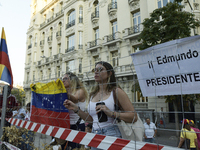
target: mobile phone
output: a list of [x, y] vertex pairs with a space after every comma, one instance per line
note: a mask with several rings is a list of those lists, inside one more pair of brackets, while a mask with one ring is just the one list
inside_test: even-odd
[[[108, 119], [106, 114], [102, 111], [101, 110], [98, 114], [97, 113], [98, 117], [99, 122], [106, 122]], [[97, 105], [95, 106], [101, 105], [105, 105], [105, 103], [104, 102], [100, 102], [95, 104]]]

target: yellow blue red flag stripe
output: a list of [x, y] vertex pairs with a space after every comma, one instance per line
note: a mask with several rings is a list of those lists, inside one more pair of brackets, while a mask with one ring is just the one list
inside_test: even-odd
[[2, 28], [1, 42], [0, 45], [0, 80], [4, 81], [10, 84], [11, 88], [13, 87], [13, 77], [11, 68], [10, 63], [8, 52], [5, 33], [4, 30], [4, 28]]

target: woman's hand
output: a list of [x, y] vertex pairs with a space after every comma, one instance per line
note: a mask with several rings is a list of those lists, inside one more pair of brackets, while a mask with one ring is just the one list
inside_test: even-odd
[[110, 111], [106, 105], [100, 105], [96, 106], [95, 110], [96, 108], [96, 114], [100, 112], [101, 111], [103, 111], [106, 115], [111, 117], [112, 116], [112, 112]]
[[77, 110], [78, 108], [78, 106], [71, 101], [67, 99], [66, 99], [63, 104], [68, 110]]

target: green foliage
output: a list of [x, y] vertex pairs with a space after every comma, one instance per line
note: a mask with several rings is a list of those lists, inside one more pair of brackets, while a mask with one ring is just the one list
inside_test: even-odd
[[183, 11], [184, 6], [179, 3], [182, 0], [177, 0], [172, 3], [171, 2], [166, 5], [166, 6], [155, 10], [150, 14], [150, 18], [146, 18], [142, 24], [143, 24], [144, 28], [139, 37], [139, 41], [142, 41], [142, 45], [140, 47], [141, 50], [145, 49], [152, 46], [172, 40], [188, 37], [191, 35], [191, 29], [195, 29], [195, 28], [200, 26], [200, 22], [195, 19], [193, 14], [189, 12]]
[[18, 102], [19, 101], [21, 102], [24, 103], [25, 93], [26, 92], [22, 89], [12, 89], [11, 94], [15, 96]]

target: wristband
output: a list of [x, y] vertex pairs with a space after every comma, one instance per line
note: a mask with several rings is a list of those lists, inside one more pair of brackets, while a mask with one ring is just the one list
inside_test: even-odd
[[78, 105], [78, 109], [75, 111], [74, 112], [74, 113], [78, 113], [80, 111], [80, 107]]

